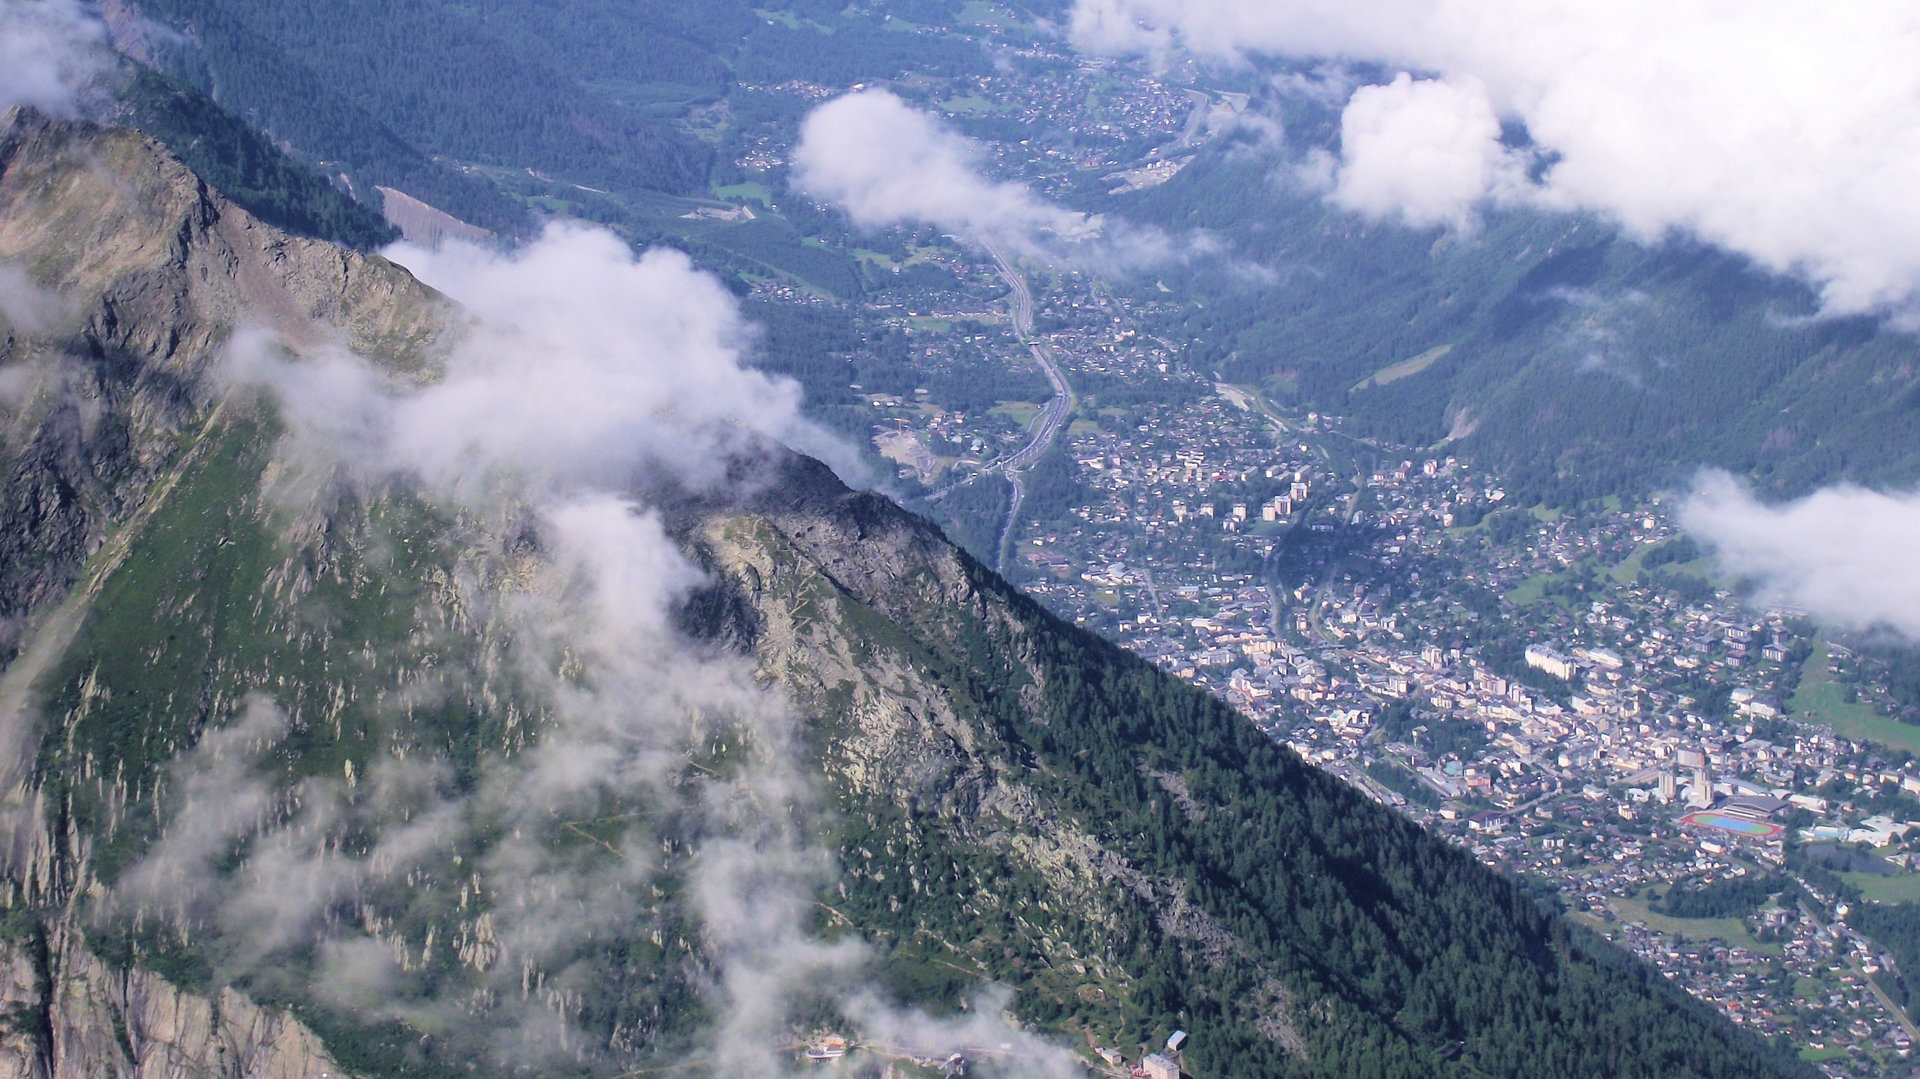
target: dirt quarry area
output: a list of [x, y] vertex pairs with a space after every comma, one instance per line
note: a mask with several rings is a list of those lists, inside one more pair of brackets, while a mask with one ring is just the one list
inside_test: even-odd
[[951, 465], [951, 460], [936, 455], [915, 432], [886, 430], [874, 434], [873, 445], [882, 456], [914, 472], [917, 479], [924, 484], [930, 484]]

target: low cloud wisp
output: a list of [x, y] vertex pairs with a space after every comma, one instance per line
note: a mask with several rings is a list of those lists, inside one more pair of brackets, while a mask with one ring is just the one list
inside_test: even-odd
[[794, 158], [794, 179], [805, 192], [842, 207], [857, 226], [870, 229], [925, 222], [980, 240], [1032, 250], [1044, 234], [1067, 239], [1089, 231], [1088, 219], [1037, 197], [1024, 184], [992, 181], [979, 171], [980, 147], [885, 90], [865, 90], [840, 97], [816, 108], [803, 121]]
[[1415, 229], [1443, 225], [1462, 231], [1472, 229], [1474, 208], [1489, 197], [1512, 196], [1524, 181], [1524, 168], [1499, 143], [1500, 123], [1492, 108], [1476, 90], [1434, 80], [1414, 80], [1404, 73], [1388, 84], [1363, 86], [1354, 91], [1341, 117], [1341, 161], [1334, 171], [1332, 201], [1373, 218], [1396, 217]]
[[724, 287], [678, 251], [656, 248], [636, 258], [609, 232], [556, 225], [525, 250], [510, 256], [458, 243], [435, 250], [402, 245], [387, 253], [475, 315], [456, 332], [437, 378], [421, 386], [396, 387], [387, 373], [343, 352], [296, 364], [277, 363], [269, 350], [237, 349], [234, 378], [262, 381], [282, 392], [296, 434], [366, 470], [403, 474], [448, 497], [482, 501], [500, 497], [500, 482], [541, 491], [620, 490], [637, 476], [669, 477], [698, 489], [720, 481], [731, 456], [766, 438], [818, 455], [857, 483], [858, 459], [844, 444], [801, 417], [799, 385], [746, 367], [753, 331]]
[[912, 107], [891, 92], [874, 89], [848, 94], [817, 107], [802, 121], [800, 141], [792, 157], [795, 188], [843, 210], [858, 228], [879, 229], [902, 225], [932, 224], [970, 243], [994, 247], [1007, 255], [1089, 267], [1120, 274], [1221, 253], [1221, 245], [1205, 236], [1180, 237], [1112, 217], [1083, 215], [1040, 197], [1023, 184], [990, 180], [979, 167], [985, 150], [931, 114]]
[[57, 116], [76, 115], [97, 78], [111, 67], [112, 53], [106, 48], [107, 27], [76, 0], [0, 0], [0, 110], [23, 104]]
[[1723, 471], [1703, 472], [1681, 510], [1680, 525], [1715, 551], [1723, 566], [1734, 573], [1758, 581], [1763, 596], [1805, 608], [1823, 620], [1854, 629], [1889, 629], [1920, 642], [1920, 561], [1914, 556], [1920, 535], [1920, 492], [1885, 493], [1854, 486], [1833, 487], [1782, 505], [1765, 505], [1737, 480]]

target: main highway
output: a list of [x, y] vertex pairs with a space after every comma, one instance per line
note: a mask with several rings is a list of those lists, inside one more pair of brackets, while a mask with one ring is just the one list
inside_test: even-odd
[[1012, 491], [1008, 511], [997, 546], [997, 567], [1004, 572], [1025, 493], [1021, 472], [1038, 460], [1051, 446], [1067, 423], [1077, 403], [1072, 388], [1051, 348], [1033, 335], [1034, 306], [1030, 289], [1024, 277], [992, 242], [988, 241], [984, 246], [995, 262], [999, 274], [1011, 288], [1013, 324], [1017, 338], [1027, 346], [1052, 386], [1054, 393], [1030, 426], [1032, 434], [1028, 442], [992, 467], [1008, 476]]

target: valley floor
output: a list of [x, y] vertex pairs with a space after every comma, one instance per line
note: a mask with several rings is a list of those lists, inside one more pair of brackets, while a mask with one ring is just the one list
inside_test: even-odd
[[[1044, 340], [1078, 390], [1053, 478], [1029, 476], [1012, 531], [993, 453], [942, 459], [938, 475], [903, 467], [901, 481], [933, 480], [924, 509], [968, 541], [1054, 610], [1230, 701], [1303, 755], [1474, 851], [1486, 863], [1535, 881], [1582, 919], [1747, 1027], [1790, 1041], [1837, 1074], [1904, 1074], [1918, 1030], [1902, 1011], [1907, 992], [1888, 944], [1865, 936], [1847, 919], [1847, 904], [1910, 898], [1909, 843], [1920, 843], [1920, 772], [1907, 751], [1920, 737], [1887, 715], [1896, 704], [1868, 670], [1845, 667], [1852, 651], [1795, 610], [1748, 608], [1674, 525], [1666, 499], [1597, 502], [1563, 510], [1512, 507], [1500, 477], [1476, 465], [1465, 449], [1381, 446], [1349, 435], [1341, 418], [1282, 409], [1253, 387], [1215, 384], [1173, 367], [1171, 349], [1143, 333], [1143, 316], [1087, 278], [1054, 278], [1038, 302]], [[994, 442], [992, 431], [925, 394], [914, 402], [877, 400], [876, 438], [928, 445]], [[1724, 917], [1666, 917], [1655, 909], [1665, 892], [1779, 874], [1793, 887]], [[1877, 875], [1848, 872], [1837, 892], [1805, 851], [1832, 842], [1870, 845]], [[1100, 388], [1123, 382], [1152, 389], [1121, 407], [1105, 405]], [[984, 324], [996, 299], [983, 294], [961, 323]], [[1026, 439], [1018, 423], [997, 436], [1007, 454]], [[938, 330], [922, 346], [933, 356], [943, 347]], [[1040, 401], [1008, 418], [1032, 420]], [[1691, 816], [1709, 806], [1731, 818]]]

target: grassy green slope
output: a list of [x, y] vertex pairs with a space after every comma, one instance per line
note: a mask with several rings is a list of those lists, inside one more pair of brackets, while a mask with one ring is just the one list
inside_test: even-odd
[[[215, 425], [166, 501], [145, 524], [133, 550], [103, 586], [65, 660], [45, 681], [47, 723], [39, 742], [36, 784], [90, 842], [89, 869], [100, 881], [115, 883], [179, 821], [182, 763], [207, 730], [233, 725], [249, 694], [264, 693], [288, 716], [288, 730], [259, 765], [291, 817], [302, 802], [303, 783], [377, 774], [381, 764], [410, 758], [435, 762], [432, 786], [380, 813], [332, 821], [325, 832], [344, 855], [360, 857], [418, 807], [458, 797], [532, 734], [514, 671], [489, 662], [488, 647], [462, 619], [454, 576], [475, 566], [475, 553], [456, 524], [402, 490], [323, 501], [329, 512], [263, 483], [274, 448], [274, 425], [256, 412]], [[264, 964], [242, 925], [209, 925], [190, 933], [110, 916], [94, 919], [89, 936], [105, 956], [155, 968], [189, 989], [211, 991], [232, 983], [260, 1002], [288, 1008], [323, 1036], [331, 1053], [359, 1075], [402, 1077], [470, 1075], [486, 1050], [455, 1024], [408, 1025], [346, 1004], [322, 991], [325, 945], [318, 939], [285, 944]], [[603, 1039], [618, 1028], [637, 1049], [684, 1044], [707, 1013], [696, 991], [698, 934], [670, 902], [627, 927], [629, 937], [594, 943], [568, 975], [593, 989], [581, 1023]], [[350, 921], [377, 910], [389, 940], [473, 937], [476, 911], [450, 888], [415, 887], [411, 870], [404, 879], [373, 877], [353, 890]], [[632, 820], [595, 834], [589, 822], [555, 825], [547, 850], [556, 860], [604, 863]], [[498, 837], [481, 827], [424, 856], [422, 874], [458, 883]], [[473, 974], [450, 946], [394, 994], [424, 1007]], [[591, 1058], [551, 1074], [599, 1074]], [[670, 809], [645, 821], [671, 833]], [[654, 880], [656, 888], [675, 888], [670, 869]], [[325, 888], [304, 877], [289, 889]]]
[[[163, 506], [147, 521], [135, 546], [101, 591], [65, 662], [49, 681], [48, 714], [60, 717], [42, 742], [39, 775], [51, 789], [66, 791], [77, 774], [94, 772], [103, 760], [137, 800], [165, 777], [166, 766], [193, 745], [209, 723], [223, 723], [247, 691], [271, 685], [296, 728], [280, 758], [285, 778], [340, 774], [349, 759], [364, 771], [372, 754], [395, 745], [419, 744], [453, 751], [454, 759], [471, 767], [479, 739], [499, 732], [463, 700], [409, 711], [400, 724], [376, 702], [434, 669], [450, 642], [427, 631], [419, 612], [432, 606], [431, 584], [447, 572], [450, 551], [434, 537], [441, 523], [411, 500], [380, 501], [329, 523], [310, 548], [289, 550], [279, 537], [287, 522], [260, 491], [260, 477], [272, 453], [271, 428], [256, 416], [215, 424]], [[133, 819], [97, 852], [97, 870], [109, 879], [151, 838], [150, 819]], [[83, 826], [105, 828], [96, 791], [75, 787], [74, 813]]]

